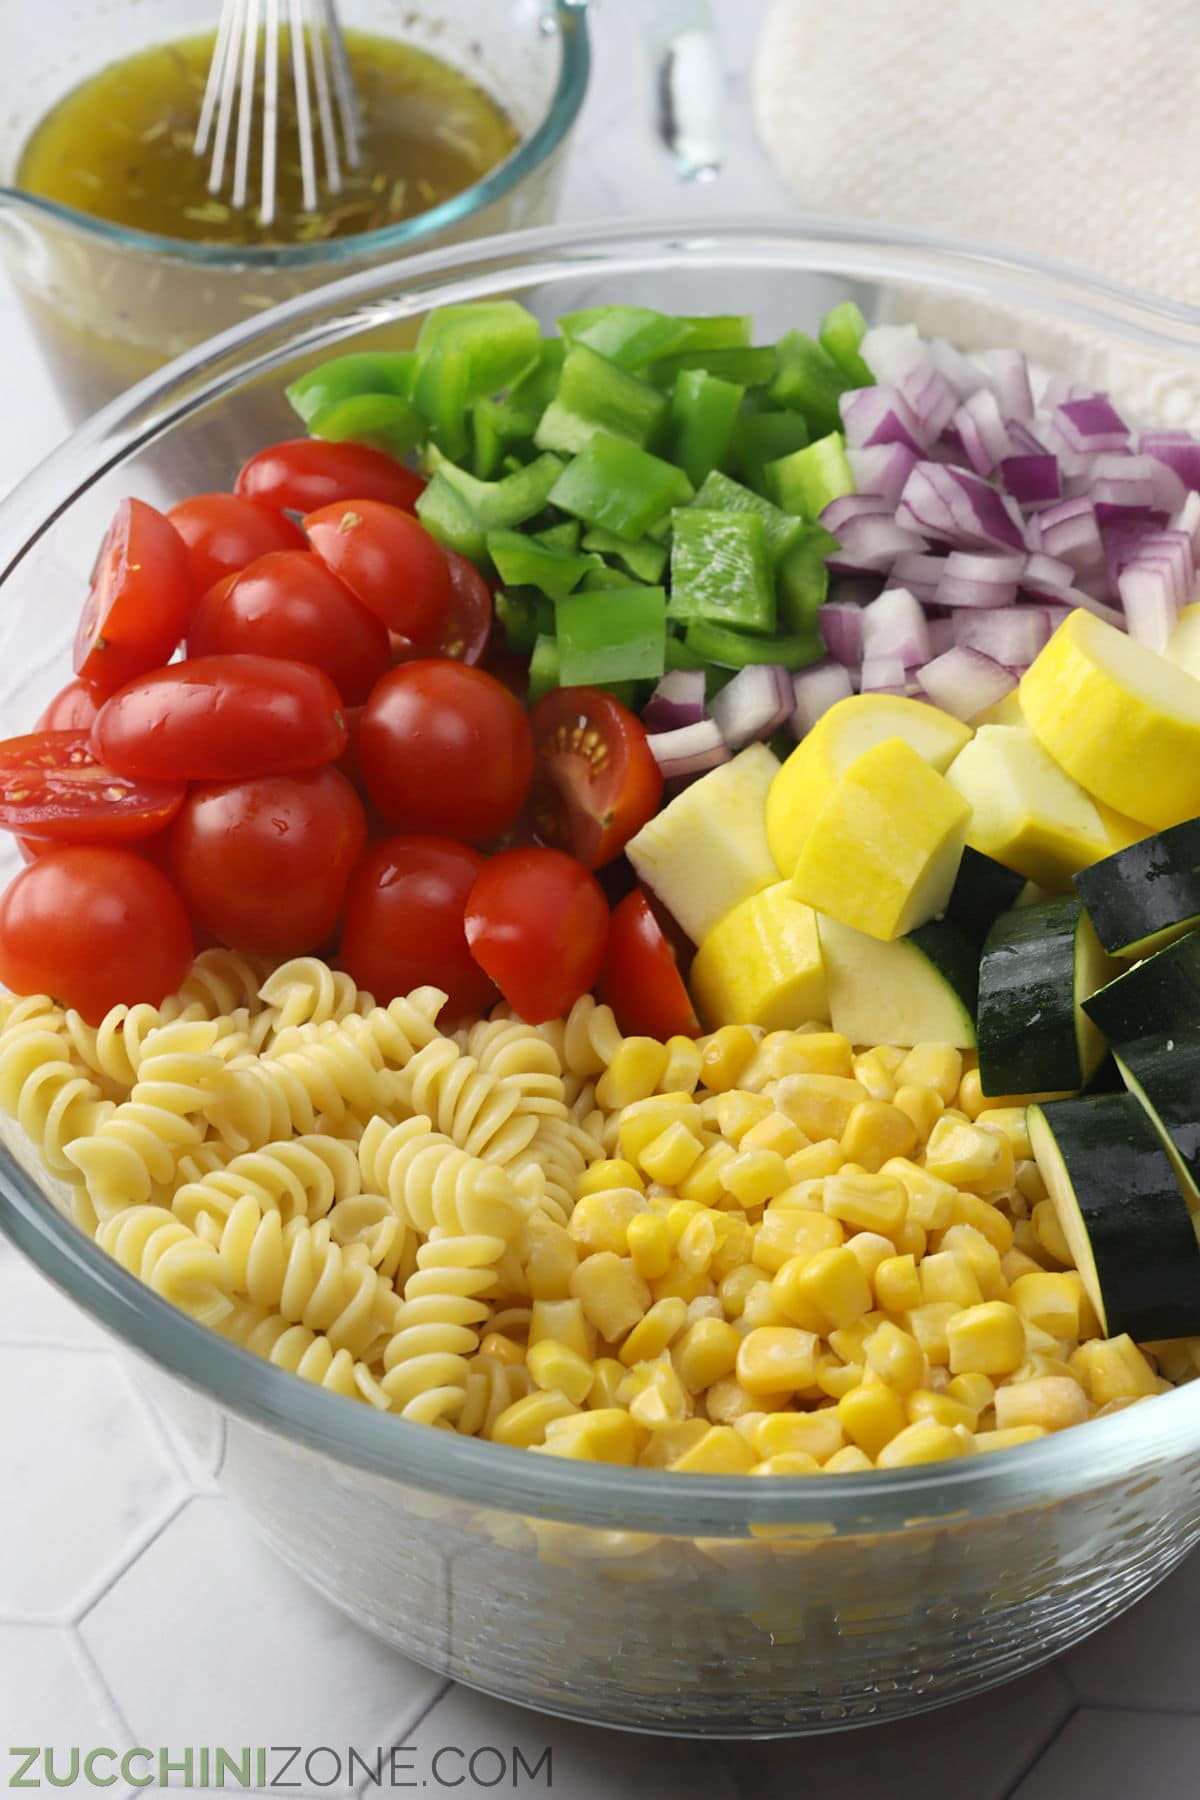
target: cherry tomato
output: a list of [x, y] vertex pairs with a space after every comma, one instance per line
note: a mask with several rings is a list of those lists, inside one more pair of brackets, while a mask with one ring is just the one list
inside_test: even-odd
[[262, 556], [244, 570], [215, 584], [194, 607], [188, 629], [187, 652], [190, 657], [245, 653], [302, 661], [325, 671], [348, 704], [360, 704], [392, 662], [387, 629], [313, 553], [305, 551], [281, 551]]
[[179, 811], [185, 794], [182, 782], [170, 780], [136, 780], [115, 772], [94, 753], [86, 730], [33, 733], [0, 743], [0, 829], [37, 839], [110, 844], [146, 837], [164, 828]]
[[480, 843], [498, 835], [516, 816], [525, 800], [534, 761], [529, 721], [511, 693], [487, 673], [452, 661], [430, 659], [399, 665], [377, 683], [365, 707], [360, 730], [360, 753], [369, 795], [380, 813], [398, 830], [450, 836]]
[[423, 649], [404, 638], [393, 634], [392, 645], [394, 660], [403, 661], [425, 656], [438, 656], [476, 666], [481, 663], [489, 646], [493, 617], [492, 593], [483, 577], [467, 559], [453, 552], [445, 551], [450, 570], [452, 594], [449, 610], [443, 620], [437, 643]]
[[184, 633], [196, 590], [186, 547], [170, 520], [141, 500], [127, 499], [120, 503], [100, 551], [75, 638], [73, 665], [76, 675], [109, 691], [169, 659]]
[[621, 1030], [628, 1035], [650, 1036], [663, 1042], [672, 1035], [697, 1036], [701, 1029], [671, 949], [643, 892], [638, 888], [621, 901], [612, 914], [606, 957], [597, 992], [599, 998], [611, 1006]]
[[304, 663], [250, 654], [196, 658], [164, 667], [116, 692], [101, 708], [92, 731], [92, 744], [102, 761], [126, 775], [184, 780], [228, 780], [303, 770], [336, 760], [346, 749], [348, 736], [337, 690], [326, 674]]
[[171, 832], [170, 861], [174, 877], [196, 922], [223, 942], [242, 950], [283, 959], [315, 949], [332, 933], [339, 919], [348, 878], [366, 843], [366, 825], [361, 803], [346, 779], [329, 767], [300, 774], [267, 776], [235, 783], [206, 785], [191, 789]]
[[34, 731], [61, 730], [90, 731], [100, 706], [107, 696], [105, 692], [94, 688], [84, 681], [76, 679], [66, 685], [49, 703], [37, 721]]
[[341, 502], [360, 498], [374, 500], [411, 511], [426, 482], [418, 475], [380, 450], [352, 442], [330, 442], [306, 437], [282, 441], [255, 454], [242, 468], [235, 483], [236, 491], [263, 504], [304, 514]]
[[613, 859], [656, 812], [662, 799], [663, 779], [640, 721], [614, 697], [592, 687], [554, 689], [535, 705], [530, 718], [536, 750], [535, 807], [542, 841], [562, 846], [589, 868], [596, 869]]
[[446, 1020], [479, 1014], [496, 1002], [496, 988], [471, 955], [465, 938], [464, 914], [467, 897], [485, 861], [476, 851], [452, 840], [428, 836], [396, 836], [369, 847], [352, 875], [346, 895], [345, 916], [339, 961], [341, 966], [382, 1004], [427, 983], [447, 991]]
[[418, 645], [437, 642], [454, 596], [447, 556], [438, 543], [410, 513], [378, 501], [355, 499], [308, 513], [303, 522], [314, 550], [364, 605], [392, 630]]
[[366, 791], [360, 755], [360, 735], [363, 706], [346, 706], [343, 713], [347, 731], [347, 745], [336, 765], [339, 770], [364, 798]]
[[493, 979], [507, 1001], [527, 1023], [536, 1024], [562, 1016], [595, 983], [603, 963], [609, 927], [608, 907], [594, 877], [571, 857], [555, 849], [521, 848], [499, 853], [485, 864], [468, 897], [465, 919], [467, 941], [474, 957]]
[[0, 898], [0, 979], [17, 994], [45, 993], [78, 1010], [91, 1025], [98, 1025], [110, 1008], [120, 1003], [159, 1002], [179, 987], [190, 965], [193, 951], [192, 931], [182, 901], [167, 877], [142, 858], [126, 850], [68, 845], [48, 852], [19, 874]]
[[223, 577], [241, 571], [257, 559], [273, 551], [306, 548], [298, 526], [277, 511], [237, 494], [206, 493], [183, 500], [170, 509], [168, 516], [187, 547], [196, 592], [202, 594]]

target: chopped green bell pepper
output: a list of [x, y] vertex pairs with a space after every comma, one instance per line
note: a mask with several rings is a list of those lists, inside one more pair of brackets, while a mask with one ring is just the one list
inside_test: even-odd
[[426, 420], [410, 401], [398, 395], [374, 393], [354, 396], [330, 404], [308, 420], [308, 431], [313, 437], [332, 442], [354, 441], [374, 447], [396, 457], [404, 457], [425, 442], [429, 428]]
[[416, 358], [421, 373], [433, 361], [450, 355], [465, 358], [464, 403], [499, 393], [522, 377], [538, 360], [542, 342], [539, 322], [515, 300], [444, 305], [425, 316], [417, 341]]
[[495, 479], [500, 470], [508, 441], [502, 431], [496, 402], [488, 397], [473, 403], [470, 416], [470, 449], [472, 472], [477, 478], [485, 480]]
[[413, 401], [428, 422], [432, 439], [445, 456], [460, 462], [468, 452], [468, 408], [471, 361], [468, 349], [447, 346], [422, 362], [418, 369], [413, 391]]
[[684, 640], [669, 633], [666, 640], [665, 655], [665, 671], [678, 670], [697, 670], [705, 667], [704, 660], [688, 647]]
[[689, 347], [660, 359], [653, 365], [650, 374], [657, 385], [670, 388], [680, 370], [701, 369], [716, 377], [750, 388], [763, 387], [772, 382], [778, 367], [775, 349], [769, 346], [712, 348]]
[[809, 440], [807, 424], [801, 412], [742, 411], [734, 427], [731, 444], [730, 465], [757, 495], [766, 495], [765, 465], [805, 446]]
[[694, 489], [681, 470], [622, 439], [601, 433], [567, 465], [547, 496], [551, 504], [593, 526], [605, 527], [626, 541], [636, 541], [675, 506], [685, 506]]
[[[537, 541], [555, 549], [574, 552], [580, 548], [581, 526], [578, 520], [567, 520], [535, 533]], [[585, 544], [584, 549], [590, 549], [594, 546]]]
[[803, 527], [801, 536], [783, 556], [776, 569], [776, 583], [779, 627], [783, 630], [801, 636], [816, 629], [818, 610], [828, 594], [828, 574], [824, 559], [837, 548], [837, 539], [819, 525]]
[[559, 685], [560, 657], [558, 641], [553, 635], [544, 634], [536, 638], [529, 663], [527, 696], [528, 704], [532, 706]]
[[649, 537], [630, 543], [602, 528], [593, 528], [586, 533], [582, 541], [582, 549], [606, 556], [618, 562], [635, 577], [652, 585], [660, 581], [667, 564], [668, 554], [666, 546]]
[[705, 480], [692, 503], [694, 508], [733, 514], [754, 514], [762, 519], [769, 558], [776, 565], [804, 535], [805, 527], [802, 521], [784, 512], [771, 501], [745, 487], [719, 471], [712, 471]]
[[618, 569], [601, 562], [598, 566], [591, 568], [585, 575], [580, 585], [583, 591], [607, 591], [654, 584], [642, 582], [635, 576], [624, 570]]
[[688, 625], [684, 644], [704, 663], [735, 670], [753, 664], [779, 664], [792, 671], [797, 671], [821, 659], [825, 654], [825, 644], [819, 632], [798, 636], [755, 637], [705, 620], [696, 620]]
[[507, 587], [532, 587], [556, 601], [564, 598], [576, 588], [586, 572], [597, 565], [599, 558], [549, 546], [535, 537], [513, 530], [496, 530], [487, 532], [486, 541], [487, 551], [498, 574]]
[[547, 453], [495, 481], [481, 481], [452, 461], [435, 453], [429, 460], [435, 476], [443, 478], [459, 493], [485, 530], [504, 530], [522, 524], [541, 511], [563, 471], [562, 460]]
[[711, 470], [720, 467], [726, 461], [744, 393], [742, 387], [697, 368], [680, 370], [676, 378], [670, 405], [670, 459], [682, 468], [694, 485], [699, 486]]
[[664, 671], [666, 632], [666, 597], [663, 589], [637, 586], [600, 593], [572, 595], [558, 603], [556, 610], [561, 686], [606, 685], [626, 681], [658, 679]]
[[765, 471], [768, 486], [782, 510], [815, 522], [823, 509], [834, 499], [856, 491], [856, 484], [845, 454], [844, 440], [840, 432], [835, 431], [804, 448], [768, 464]]
[[675, 322], [687, 328], [688, 335], [682, 347], [694, 350], [706, 350], [740, 348], [750, 346], [752, 338], [752, 319], [750, 315], [679, 315]]
[[486, 540], [485, 527], [461, 493], [439, 469], [433, 475], [418, 498], [415, 510], [422, 523], [443, 546], [463, 556], [480, 568], [486, 567]]
[[654, 436], [665, 415], [668, 403], [662, 394], [585, 345], [576, 345], [567, 352], [555, 396], [544, 410], [533, 439], [539, 449], [572, 453], [581, 451], [601, 432], [644, 446]]
[[535, 595], [518, 591], [500, 589], [495, 593], [494, 602], [496, 615], [504, 629], [507, 646], [515, 654], [528, 656], [532, 653], [539, 633], [539, 611]]
[[360, 352], [329, 359], [291, 383], [286, 390], [286, 397], [294, 410], [307, 425], [328, 407], [362, 395], [392, 395], [407, 399], [411, 398], [417, 363], [416, 353], [412, 351], [396, 352]]
[[690, 507], [675, 512], [671, 557], [670, 617], [679, 620], [710, 620], [765, 633], [775, 629], [775, 593], [762, 518], [755, 513], [712, 511]]
[[811, 431], [820, 434], [828, 434], [840, 427], [839, 395], [854, 385], [821, 346], [811, 337], [801, 331], [791, 331], [776, 346], [778, 370], [768, 389], [768, 396], [774, 405], [801, 411]]
[[874, 385], [874, 376], [860, 354], [860, 347], [867, 328], [862, 312], [853, 301], [845, 301], [825, 314], [819, 328], [819, 340], [822, 347], [854, 388]]
[[584, 309], [560, 318], [557, 323], [564, 338], [572, 343], [585, 344], [624, 370], [634, 372], [656, 359], [682, 347], [690, 339], [689, 323], [640, 306], [613, 304]]

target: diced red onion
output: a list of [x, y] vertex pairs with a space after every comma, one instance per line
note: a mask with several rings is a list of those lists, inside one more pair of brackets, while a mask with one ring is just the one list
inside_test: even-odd
[[705, 716], [705, 673], [701, 670], [671, 670], [661, 678], [642, 711], [642, 721], [648, 732], [661, 733], [699, 723]]
[[1087, 399], [1095, 397], [1097, 391], [1085, 385], [1071, 382], [1066, 376], [1054, 372], [1048, 379], [1041, 395], [1041, 407], [1048, 411], [1067, 401]]
[[974, 360], [999, 400], [1002, 411], [1006, 417], [1024, 421], [1032, 421], [1034, 414], [1034, 404], [1027, 361], [1023, 353], [1015, 349], [997, 348], [978, 353]]
[[649, 734], [646, 740], [665, 778], [672, 779], [701, 773], [731, 759], [733, 753], [713, 719], [705, 719], [699, 723], [660, 733]]
[[890, 513], [883, 515], [864, 514], [852, 520], [838, 532], [839, 547], [825, 558], [827, 569], [835, 573], [852, 575], [876, 573], [883, 574], [889, 570], [897, 557], [906, 551], [920, 550], [925, 547], [924, 539], [914, 531], [907, 529]]
[[946, 558], [935, 596], [937, 605], [956, 608], [1000, 608], [1012, 604], [1016, 597], [1017, 585], [1027, 559], [1017, 552], [983, 553], [954, 552]]
[[1114, 514], [1153, 509], [1154, 491], [1150, 458], [1125, 454], [1104, 454], [1096, 457], [1092, 466], [1091, 499], [1101, 524]]
[[924, 694], [931, 703], [964, 721], [971, 721], [987, 708], [1002, 699], [1016, 687], [1017, 679], [1013, 672], [985, 653], [968, 646], [957, 646], [938, 656], [919, 670], [917, 678]]
[[1025, 669], [1050, 637], [1050, 624], [1044, 609], [1028, 606], [1013, 606], [987, 611], [959, 611], [954, 620], [956, 645], [977, 649], [1009, 669]]
[[863, 448], [881, 444], [900, 443], [919, 455], [923, 454], [934, 437], [921, 424], [908, 402], [898, 388], [883, 385], [844, 392], [839, 398], [839, 407], [847, 445], [854, 448]]
[[1000, 494], [972, 472], [926, 461], [917, 463], [905, 486], [897, 511], [897, 522], [915, 531], [960, 548], [1025, 549], [1023, 533], [1009, 513]]
[[1186, 531], [1170, 528], [1146, 535], [1138, 549], [1136, 560], [1151, 559], [1164, 561], [1171, 570], [1178, 603], [1181, 607], [1191, 602], [1196, 582], [1196, 568], [1195, 555], [1191, 538]]
[[1169, 514], [1174, 513], [1183, 503], [1189, 490], [1187, 484], [1170, 464], [1151, 456], [1149, 462], [1153, 509]]
[[1118, 579], [1118, 588], [1130, 637], [1160, 654], [1164, 652], [1177, 618], [1179, 609], [1172, 572], [1167, 564], [1135, 558], [1123, 568]]
[[983, 388], [968, 397], [954, 412], [951, 423], [972, 468], [981, 476], [987, 476], [1010, 454], [1011, 444], [998, 399], [990, 388]]
[[959, 405], [957, 393], [928, 357], [924, 357], [903, 374], [896, 386], [910, 406], [921, 427], [925, 441], [931, 443], [943, 433]]
[[842, 699], [850, 697], [854, 690], [849, 671], [836, 661], [826, 661], [810, 666], [793, 677], [794, 708], [791, 718], [791, 728], [797, 739], [802, 738], [825, 712]]
[[861, 671], [860, 691], [864, 693], [882, 693], [905, 695], [908, 689], [907, 673], [902, 661], [895, 657], [864, 660]]
[[936, 590], [947, 559], [922, 552], [906, 552], [895, 560], [884, 588], [901, 587], [909, 589], [923, 605], [935, 605]]
[[1085, 454], [1126, 451], [1129, 443], [1129, 429], [1103, 393], [1097, 393], [1085, 399], [1065, 400], [1057, 406], [1054, 416], [1058, 428], [1071, 448]]
[[726, 743], [734, 750], [768, 737], [791, 716], [795, 702], [791, 676], [781, 665], [760, 665], [745, 666], [714, 696], [710, 704], [710, 711]]
[[865, 334], [859, 347], [860, 354], [878, 383], [889, 384], [896, 382], [924, 356], [924, 346], [916, 327], [910, 324], [872, 327]]
[[1191, 540], [1194, 562], [1200, 568], [1200, 492], [1190, 491], [1178, 511], [1170, 520], [1170, 529], [1185, 532]]
[[1176, 473], [1188, 490], [1200, 490], [1200, 443], [1187, 431], [1160, 430], [1143, 432], [1138, 439], [1138, 453], [1151, 457], [1169, 467]]
[[1027, 557], [1020, 578], [1020, 586], [1025, 593], [1059, 602], [1065, 602], [1073, 587], [1075, 572], [1065, 560], [1057, 559], [1042, 552], [1036, 552]]
[[919, 601], [909, 590], [899, 587], [885, 591], [863, 611], [863, 665], [876, 664], [895, 658], [907, 669], [919, 666], [929, 659], [930, 651], [927, 623]]
[[931, 657], [936, 658], [954, 646], [954, 617], [949, 617], [930, 619], [928, 623], [928, 629]]
[[819, 523], [830, 533], [837, 536], [846, 525], [862, 517], [885, 517], [892, 521], [894, 517], [894, 505], [884, 495], [863, 491], [856, 493], [837, 497], [824, 508], [819, 516]]
[[1022, 453], [1006, 457], [999, 463], [999, 475], [1004, 488], [1026, 510], [1047, 508], [1060, 500], [1062, 492], [1059, 466], [1056, 458], [1048, 451]]
[[862, 449], [849, 449], [846, 455], [860, 495], [876, 495], [887, 499], [894, 506], [898, 501], [904, 485], [917, 459], [916, 453], [901, 443], [873, 445]]
[[1067, 562], [1079, 573], [1100, 568], [1104, 563], [1104, 548], [1094, 507], [1089, 499], [1081, 497], [1065, 500], [1039, 514], [1038, 524], [1041, 548], [1048, 554]]
[[962, 400], [988, 385], [987, 378], [971, 359], [967, 358], [945, 339], [939, 337], [931, 340], [927, 347], [928, 357]]
[[1082, 608], [1119, 630], [1123, 630], [1125, 625], [1123, 611], [1106, 604], [1081, 587], [1076, 587], [1072, 592], [1070, 597], [1074, 607]]
[[1134, 509], [1128, 513], [1117, 508], [1112, 516], [1102, 521], [1102, 536], [1105, 552], [1108, 593], [1117, 594], [1120, 574], [1125, 565], [1136, 556], [1144, 540], [1159, 531], [1166, 523], [1164, 516], [1145, 509]]
[[861, 608], [877, 597], [884, 584], [879, 576], [840, 577], [830, 582], [828, 590], [827, 603]]
[[827, 600], [818, 610], [817, 621], [830, 656], [835, 662], [846, 667], [857, 667], [862, 659], [862, 652], [864, 607]]

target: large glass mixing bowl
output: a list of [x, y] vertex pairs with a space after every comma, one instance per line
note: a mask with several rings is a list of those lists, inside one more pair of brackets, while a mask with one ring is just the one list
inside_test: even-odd
[[[133, 1352], [143, 1377], [190, 1435], [224, 1434], [221, 1479], [283, 1560], [364, 1626], [432, 1668], [509, 1699], [589, 1721], [691, 1735], [801, 1733], [894, 1717], [956, 1699], [1029, 1669], [1103, 1624], [1159, 1580], [1200, 1537], [1200, 1385], [1019, 1449], [893, 1474], [768, 1480], [682, 1476], [566, 1462], [474, 1442], [374, 1413], [256, 1360], [170, 1309], [56, 1212], [31, 1156], [0, 1153], [0, 1228], [41, 1270]], [[432, 305], [503, 293], [521, 297], [545, 319], [600, 299], [632, 298], [682, 312], [752, 310], [762, 337], [813, 323], [831, 301], [853, 294], [870, 314], [953, 322], [960, 339], [1020, 338], [1046, 360], [1111, 385], [1124, 401], [1176, 424], [1200, 420], [1200, 313], [1152, 302], [1062, 269], [920, 237], [811, 219], [788, 226], [748, 223], [697, 233], [661, 227], [542, 231], [406, 260], [310, 295], [235, 331], [155, 376], [90, 422], [0, 506], [0, 730], [25, 730], [65, 674], [69, 639], [96, 544], [118, 498], [131, 491], [155, 501], [228, 484], [239, 461], [268, 436], [294, 431], [281, 388], [300, 371], [381, 325], [414, 320]]]

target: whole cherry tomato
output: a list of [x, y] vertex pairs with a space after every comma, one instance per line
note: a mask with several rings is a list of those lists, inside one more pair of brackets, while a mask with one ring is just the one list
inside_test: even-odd
[[528, 789], [534, 759], [529, 723], [519, 703], [503, 685], [483, 671], [447, 660], [431, 659], [398, 665], [378, 682], [365, 706], [360, 729], [360, 754], [368, 792], [377, 809], [397, 830], [449, 836], [482, 843], [500, 834], [520, 811]]
[[46, 993], [80, 1012], [90, 1025], [98, 1025], [111, 1008], [121, 1003], [160, 1002], [182, 984], [194, 952], [191, 929], [182, 900], [166, 876], [141, 857], [127, 850], [88, 846], [64, 846], [45, 853], [19, 874], [0, 898], [0, 980], [18, 994]]
[[197, 602], [188, 625], [187, 650], [190, 657], [248, 653], [305, 662], [325, 671], [347, 704], [360, 704], [392, 662], [387, 629], [312, 552], [295, 550], [270, 553], [216, 584]]
[[295, 524], [276, 510], [236, 494], [208, 493], [187, 498], [171, 508], [168, 516], [187, 547], [196, 594], [202, 594], [227, 575], [241, 571], [257, 559], [273, 551], [305, 548], [304, 538]]
[[107, 696], [105, 691], [94, 687], [79, 679], [75, 679], [64, 687], [49, 703], [37, 721], [34, 731], [90, 730], [100, 706]]
[[597, 991], [599, 998], [611, 1006], [622, 1033], [649, 1037], [663, 1041], [674, 1035], [697, 1036], [701, 1028], [669, 944], [642, 890], [637, 888], [623, 899], [612, 913], [607, 952]]
[[553, 689], [536, 704], [530, 718], [535, 747], [534, 805], [540, 838], [567, 850], [591, 869], [599, 868], [617, 856], [626, 844], [657, 811], [663, 795], [663, 777], [639, 720], [613, 696], [588, 686]]
[[331, 767], [299, 774], [266, 776], [240, 782], [199, 786], [191, 790], [171, 831], [170, 860], [173, 874], [195, 921], [221, 941], [243, 950], [283, 959], [316, 949], [331, 935], [339, 919], [348, 878], [366, 843], [366, 825], [361, 803], [346, 779]]
[[236, 483], [236, 492], [269, 506], [305, 514], [339, 502], [357, 499], [376, 500], [411, 511], [426, 483], [421, 477], [380, 450], [352, 442], [330, 442], [307, 437], [282, 441], [253, 455], [240, 471]]
[[465, 918], [467, 941], [475, 958], [496, 983], [505, 999], [526, 1022], [536, 1024], [565, 1015], [579, 998], [594, 985], [603, 964], [609, 928], [608, 908], [596, 879], [574, 859], [555, 849], [520, 848], [502, 852], [486, 862], [468, 897]]
[[463, 925], [466, 900], [484, 863], [479, 853], [454, 840], [425, 836], [396, 836], [370, 846], [353, 872], [348, 886], [339, 962], [360, 987], [370, 991], [382, 1005], [423, 985], [433, 985], [448, 993], [447, 1021], [486, 1010], [497, 998], [495, 987], [470, 954]]
[[374, 500], [354, 498], [307, 514], [303, 523], [314, 551], [370, 611], [394, 631], [418, 646], [438, 642], [453, 600], [450, 567], [443, 549], [410, 512]]
[[168, 825], [183, 804], [184, 788], [182, 781], [154, 779], [140, 780], [116, 772], [96, 755], [86, 731], [37, 732], [0, 743], [0, 828], [30, 839], [111, 844], [149, 837]]
[[76, 675], [109, 691], [168, 660], [183, 636], [196, 588], [186, 546], [171, 521], [145, 502], [128, 498], [120, 503], [102, 546], [76, 633], [73, 664]]

